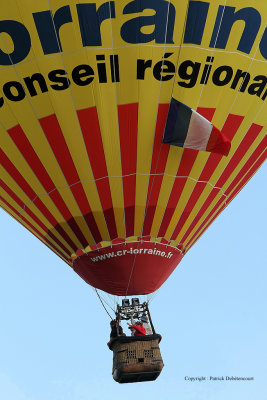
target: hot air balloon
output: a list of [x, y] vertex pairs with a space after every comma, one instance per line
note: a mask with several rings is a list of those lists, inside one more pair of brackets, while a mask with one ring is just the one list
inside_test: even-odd
[[61, 258], [90, 285], [113, 295], [128, 297], [153, 293], [165, 282], [187, 252], [254, 174], [266, 158], [267, 94], [266, 61], [267, 57], [266, 0], [254, 0], [172, 0], [68, 1], [63, 5], [59, 0], [19, 1], [11, 0], [0, 6], [0, 166], [0, 206]]

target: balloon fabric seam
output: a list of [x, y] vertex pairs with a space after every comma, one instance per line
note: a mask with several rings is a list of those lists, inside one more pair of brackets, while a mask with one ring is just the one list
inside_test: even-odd
[[107, 176], [95, 179], [84, 180], [80, 180], [70, 185], [63, 186], [59, 186], [52, 189], [51, 191], [37, 195], [34, 199], [24, 204], [22, 210], [19, 214], [20, 217], [26, 210], [26, 207], [30, 206], [32, 204], [39, 198], [48, 196], [52, 193], [57, 190], [68, 189], [72, 187], [81, 183], [90, 183], [100, 181], [98, 180], [117, 178], [122, 178], [132, 176], [150, 176], [148, 177], [155, 176], [165, 176], [177, 179], [188, 179], [193, 181], [197, 183], [203, 183], [208, 185], [212, 187], [212, 189], [216, 189], [219, 191], [221, 191], [221, 195], [225, 197], [225, 202], [228, 196], [229, 195], [226, 195], [221, 187], [218, 187], [212, 184], [211, 182], [202, 180], [198, 180], [192, 177], [188, 176], [178, 176], [164, 173], [156, 174], [132, 173], [134, 174], [130, 174], [118, 176]]

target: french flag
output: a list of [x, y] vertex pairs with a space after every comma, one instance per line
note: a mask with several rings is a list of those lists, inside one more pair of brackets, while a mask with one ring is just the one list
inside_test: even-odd
[[165, 129], [163, 140], [163, 143], [177, 146], [221, 154], [227, 156], [230, 150], [231, 144], [229, 140], [211, 123], [205, 118], [195, 111], [183, 103], [172, 98], [169, 109]]

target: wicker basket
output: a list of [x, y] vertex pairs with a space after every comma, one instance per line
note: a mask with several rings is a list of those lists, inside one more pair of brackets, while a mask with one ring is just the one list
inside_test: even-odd
[[155, 380], [159, 375], [163, 367], [163, 362], [160, 351], [159, 344], [161, 337], [160, 335], [148, 335], [150, 336], [130, 337], [120, 336], [114, 339], [109, 343], [109, 347], [113, 352], [113, 368], [112, 373], [114, 380], [120, 383], [138, 382]]

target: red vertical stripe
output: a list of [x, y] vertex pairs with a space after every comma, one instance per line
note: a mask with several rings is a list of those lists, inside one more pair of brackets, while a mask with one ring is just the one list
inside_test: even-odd
[[54, 184], [37, 155], [21, 127], [19, 125], [7, 130], [11, 138], [39, 180], [47, 193], [67, 222], [70, 227], [82, 244], [86, 245], [87, 242], [79, 228], [76, 222], [72, 217], [70, 212]]
[[216, 108], [210, 108], [198, 107], [196, 111], [205, 118], [209, 121], [211, 122], [214, 114], [216, 110]]
[[[214, 154], [211, 154], [199, 178], [199, 182], [197, 182], [193, 190], [183, 211], [174, 231], [171, 237], [173, 239], [177, 237], [184, 224], [188, 218], [201, 194], [207, 185], [206, 181], [207, 182], [214, 171], [213, 167], [212, 169], [213, 164], [218, 164], [218, 161], [222, 156]], [[204, 180], [206, 182], [200, 182]]]
[[221, 175], [216, 184], [216, 186], [217, 186], [221, 187], [226, 181], [231, 174], [240, 162], [251, 145], [255, 140], [262, 129], [264, 127], [254, 124], [252, 124], [244, 138], [241, 142], [235, 153]]
[[136, 183], [137, 144], [138, 122], [138, 103], [134, 103], [135, 104], [118, 105], [118, 111], [120, 138], [121, 160], [122, 167], [124, 200], [126, 233], [126, 236], [134, 236], [135, 205]]
[[[211, 221], [207, 226], [207, 224], [210, 219], [217, 209], [224, 203], [228, 204], [231, 200], [245, 184], [254, 173], [249, 171], [251, 167], [253, 166], [253, 172], [259, 167], [258, 161], [256, 163], [258, 166], [255, 170], [254, 163], [266, 147], [267, 138], [265, 138], [260, 144], [250, 157], [231, 184], [229, 186], [225, 192], [227, 196], [233, 189], [236, 185], [236, 188], [229, 198], [223, 197], [221, 198], [208, 215], [197, 230], [188, 243], [191, 248], [191, 244], [202, 229], [206, 226], [206, 229], [210, 225]], [[260, 158], [263, 163], [264, 159], [264, 154]], [[249, 177], [246, 178], [248, 170]], [[185, 238], [181, 240], [185, 240], [188, 235], [188, 233]], [[219, 214], [217, 212], [216, 216]]]
[[[13, 207], [1, 196], [0, 195], [0, 200], [6, 205], [8, 209], [12, 211], [15, 215], [17, 215], [19, 219], [29, 226], [36, 234], [35, 234], [32, 232], [30, 232], [40, 240], [40, 236], [44, 241], [45, 242], [53, 249], [66, 261], [68, 259], [65, 254], [61, 252], [58, 248], [54, 246], [54, 244], [50, 242], [48, 238], [42, 235], [24, 216], [20, 215], [18, 211]], [[20, 222], [19, 220], [16, 221]], [[7, 210], [6, 210], [7, 212], [9, 211]], [[37, 236], [38, 234], [39, 236], [39, 237]]]
[[[215, 186], [220, 188], [224, 185], [228, 178], [234, 170], [249, 148], [256, 138], [262, 127], [257, 125], [253, 124], [241, 142], [235, 153], [232, 157], [230, 161], [224, 170], [224, 171], [216, 183]], [[187, 232], [182, 239], [182, 241], [186, 240], [186, 239], [192, 230], [194, 228], [218, 193], [218, 189], [214, 189], [207, 198], [197, 215], [193, 222], [188, 229]], [[194, 238], [192, 236], [191, 240]]]
[[225, 193], [227, 195], [229, 194], [242, 178], [246, 175], [247, 171], [249, 171], [253, 164], [261, 154], [264, 149], [266, 149], [267, 143], [267, 136], [265, 136], [263, 140], [260, 143], [255, 150], [241, 169], [235, 178], [226, 190]]
[[147, 195], [146, 210], [145, 215], [142, 235], [149, 235], [151, 230], [152, 225], [160, 191], [170, 147], [170, 146], [166, 144], [162, 144], [162, 140], [166, 122], [169, 106], [169, 104], [160, 104], [158, 110], [157, 121], [153, 149], [149, 182]]
[[[15, 193], [0, 179], [0, 187], [2, 187], [5, 192], [16, 202], [23, 211], [23, 213], [28, 214], [47, 234], [49, 236], [57, 243], [62, 250], [69, 254], [69, 250], [65, 248], [59, 240], [55, 237], [53, 233], [48, 230], [48, 229], [36, 215], [26, 206], [25, 207], [23, 203]], [[22, 215], [12, 207], [12, 210], [22, 219]], [[78, 246], [74, 247], [74, 251], [78, 248], [76, 247]], [[6, 203], [4, 199], [2, 197], [2, 200]]]
[[[43, 203], [35, 192], [30, 186], [8, 158], [0, 148], [0, 163], [7, 172], [24, 192], [39, 210], [51, 224], [65, 240], [71, 247], [76, 252], [77, 247], [62, 228], [59, 224], [58, 226], [56, 220], [51, 213]], [[70, 252], [65, 248], [63, 244], [62, 245], [56, 237], [55, 240], [68, 254]]]
[[[241, 180], [239, 184], [229, 198], [227, 199], [226, 204], [223, 205], [217, 212], [209, 222], [205, 229], [201, 234], [208, 228], [217, 217], [223, 210], [234, 198], [238, 193], [246, 184], [251, 178], [263, 163], [266, 159], [267, 155], [267, 151], [264, 152], [264, 153], [257, 161], [253, 166], [246, 176]], [[195, 240], [190, 240], [190, 245], [188, 246], [188, 250], [198, 239], [198, 236], [197, 238], [194, 234]]]
[[[194, 206], [207, 184], [208, 183], [197, 183], [191, 195], [184, 211], [172, 235], [173, 240], [177, 237], [184, 223], [187, 219]], [[243, 117], [233, 115], [229, 115], [222, 129], [222, 133], [231, 141], [243, 120]], [[214, 154], [210, 154], [206, 164], [200, 176], [199, 181], [203, 180], [204, 181], [208, 182], [222, 158], [221, 155]], [[218, 192], [218, 189], [212, 191], [196, 216], [194, 220], [191, 224], [186, 233], [181, 241], [183, 243], [187, 233], [188, 236], [192, 230]], [[218, 186], [217, 184], [214, 186]]]
[[100, 200], [109, 233], [111, 240], [117, 237], [117, 231], [115, 218], [109, 182], [108, 174], [100, 128], [96, 107], [84, 109], [77, 112], [87, 152], [90, 162], [92, 170], [99, 195]]
[[[174, 231], [171, 238], [174, 239], [177, 237], [184, 224], [192, 211], [197, 201], [201, 195], [213, 173], [221, 160], [223, 156], [218, 154], [211, 153], [207, 161], [191, 194], [186, 205]], [[232, 139], [232, 138], [239, 127], [243, 119], [242, 117], [239, 119], [233, 118], [229, 116], [222, 130], [223, 135], [227, 136], [227, 138]]]
[[[160, 237], [164, 236], [168, 228], [170, 222], [172, 218], [178, 202], [187, 180], [196, 158], [198, 154], [198, 151], [188, 149], [184, 149], [181, 160], [173, 186], [166, 209], [161, 224], [158, 235]], [[214, 115], [215, 109], [209, 108], [198, 108], [197, 112], [210, 121]], [[214, 157], [216, 159], [219, 157], [215, 154]]]
[[265, 160], [266, 162], [267, 152], [266, 150], [253, 166], [249, 172], [243, 178], [239, 183], [235, 189], [229, 197], [227, 198], [226, 203], [229, 204], [238, 193], [245, 185], [250, 179], [261, 165]]
[[[58, 121], [55, 115], [50, 115], [50, 116], [40, 119], [40, 123], [61, 169], [73, 195], [89, 228], [94, 238], [95, 242], [100, 242], [102, 239], [93, 215], [85, 193], [75, 166]], [[88, 243], [85, 237], [82, 234], [81, 241], [84, 247], [86, 247]]]
[[169, 198], [167, 205], [160, 227], [158, 235], [160, 237], [164, 236], [168, 228], [170, 222], [172, 218], [178, 202], [183, 191], [185, 185], [198, 153], [198, 151], [184, 148], [179, 167], [176, 176]]

